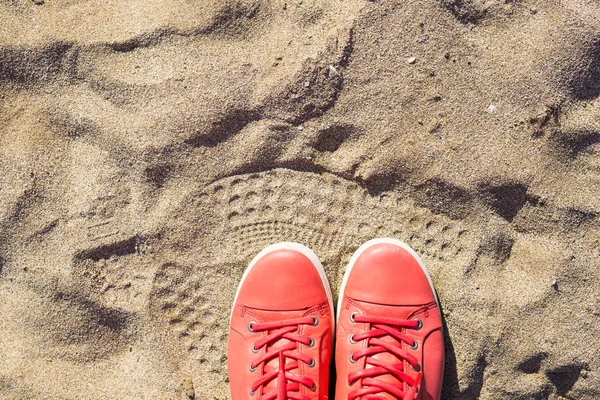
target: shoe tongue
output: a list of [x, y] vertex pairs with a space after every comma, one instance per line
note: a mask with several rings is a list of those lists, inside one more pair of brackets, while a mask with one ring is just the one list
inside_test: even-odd
[[[389, 353], [381, 353], [371, 357], [378, 360], [387, 365], [392, 366], [396, 364], [403, 364], [398, 358], [393, 355]], [[387, 374], [376, 377], [375, 379], [381, 382], [397, 385], [401, 382], [391, 374]], [[397, 400], [397, 398], [393, 396], [386, 393], [378, 393], [377, 395], [386, 399], [393, 400]], [[381, 339], [392, 344], [393, 346], [398, 344], [393, 338], [385, 337]], [[374, 367], [367, 364], [367, 368], [371, 368]], [[410, 374], [410, 372], [406, 371], [407, 372]]]
[[[297, 318], [305, 316], [307, 310], [285, 311], [286, 312], [278, 311], [262, 310], [252, 309], [252, 311], [260, 320], [260, 322], [272, 322]], [[291, 342], [291, 341], [283, 338], [271, 344], [266, 351], [270, 351], [274, 348], [282, 347]], [[277, 378], [275, 378], [266, 385], [264, 391], [266, 393], [272, 392], [277, 390]], [[269, 370], [275, 369], [280, 370], [280, 358], [275, 358], [266, 364], [266, 365]], [[300, 374], [299, 369], [294, 369], [287, 372], [294, 374]], [[293, 362], [292, 360], [284, 358], [284, 362], [288, 363]], [[281, 371], [285, 367], [281, 364]]]
[[[273, 392], [277, 392], [277, 383], [278, 379], [276, 377], [265, 386], [264, 392], [266, 393]], [[267, 367], [270, 367], [270, 369], [275, 368], [279, 370], [283, 370], [284, 366], [282, 364], [280, 369], [280, 360], [281, 356], [272, 360], [271, 362], [267, 363]], [[274, 346], [280, 346], [290, 342], [284, 339], [280, 341]], [[299, 374], [299, 369], [288, 370], [288, 373], [295, 374]], [[288, 360], [283, 357], [284, 362], [288, 363], [292, 360]]]
[[[362, 308], [367, 315], [399, 319], [409, 319], [410, 315], [414, 313], [419, 307], [409, 306], [399, 306], [393, 307], [367, 303], [359, 302]], [[370, 357], [378, 360], [387, 365], [391, 366], [405, 363], [401, 360], [394, 355], [388, 352], [384, 352]], [[400, 383], [397, 378], [390, 374], [386, 374], [375, 378], [379, 381], [396, 385]], [[400, 343], [390, 336], [385, 336], [380, 339], [393, 345], [398, 346]], [[397, 398], [386, 393], [380, 393], [376, 395], [389, 400], [397, 400]], [[408, 365], [408, 370], [404, 371], [409, 375], [413, 377], [414, 373]], [[403, 332], [403, 333], [410, 337], [410, 330]], [[372, 368], [368, 363], [366, 368]]]

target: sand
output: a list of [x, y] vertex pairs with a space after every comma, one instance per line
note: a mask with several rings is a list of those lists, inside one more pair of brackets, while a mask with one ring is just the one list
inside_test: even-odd
[[310, 246], [322, 259], [335, 294], [352, 251], [369, 238], [391, 236], [407, 242], [421, 255], [432, 275], [444, 313], [447, 357], [443, 399], [599, 399], [600, 395], [600, 5], [596, 0], [410, 0], [404, 1], [328, 0], [161, 0], [5, 0], [0, 3], [0, 399], [228, 399], [226, 348], [228, 316], [237, 283], [251, 257], [272, 241], [291, 240]]

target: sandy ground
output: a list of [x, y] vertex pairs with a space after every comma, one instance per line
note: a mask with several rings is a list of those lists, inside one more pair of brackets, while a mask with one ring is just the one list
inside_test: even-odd
[[349, 257], [362, 241], [388, 235], [406, 241], [421, 254], [433, 277], [445, 316], [447, 360], [443, 399], [600, 399], [600, 3], [595, 0], [378, 0], [119, 0], [2, 0], [0, 10], [0, 399], [228, 399], [226, 347], [229, 308], [240, 276], [251, 257], [269, 243], [289, 239], [310, 246], [322, 258], [335, 293]]

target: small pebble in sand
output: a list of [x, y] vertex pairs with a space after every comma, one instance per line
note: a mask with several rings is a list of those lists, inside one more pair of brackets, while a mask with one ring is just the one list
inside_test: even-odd
[[181, 378], [181, 384], [183, 391], [184, 392], [188, 399], [195, 399], [196, 395], [193, 381], [191, 377], [187, 375], [183, 375]]
[[587, 378], [589, 374], [587, 370], [583, 369], [580, 372], [580, 376], [585, 379]]
[[328, 76], [329, 78], [333, 78], [337, 76], [338, 76], [338, 74], [337, 70], [333, 65], [329, 65], [327, 69]]
[[408, 58], [407, 62], [410, 64], [415, 64], [416, 62], [416, 57], [411, 57], [409, 58]]
[[497, 107], [494, 105], [492, 104], [488, 106], [487, 111], [489, 113], [495, 113], [497, 111]]

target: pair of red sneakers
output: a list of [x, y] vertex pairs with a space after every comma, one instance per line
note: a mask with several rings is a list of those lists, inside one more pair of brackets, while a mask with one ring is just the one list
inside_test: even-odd
[[232, 400], [328, 400], [329, 374], [336, 326], [335, 364], [337, 379], [335, 399], [347, 400], [439, 400], [441, 391], [444, 361], [444, 347], [440, 309], [431, 280], [422, 262], [413, 250], [402, 242], [391, 239], [374, 239], [361, 246], [351, 258], [342, 283], [335, 322], [331, 291], [323, 268], [317, 256], [308, 248], [296, 243], [281, 243], [270, 246], [257, 255], [244, 273], [235, 298], [230, 324], [228, 355], [229, 376]]

